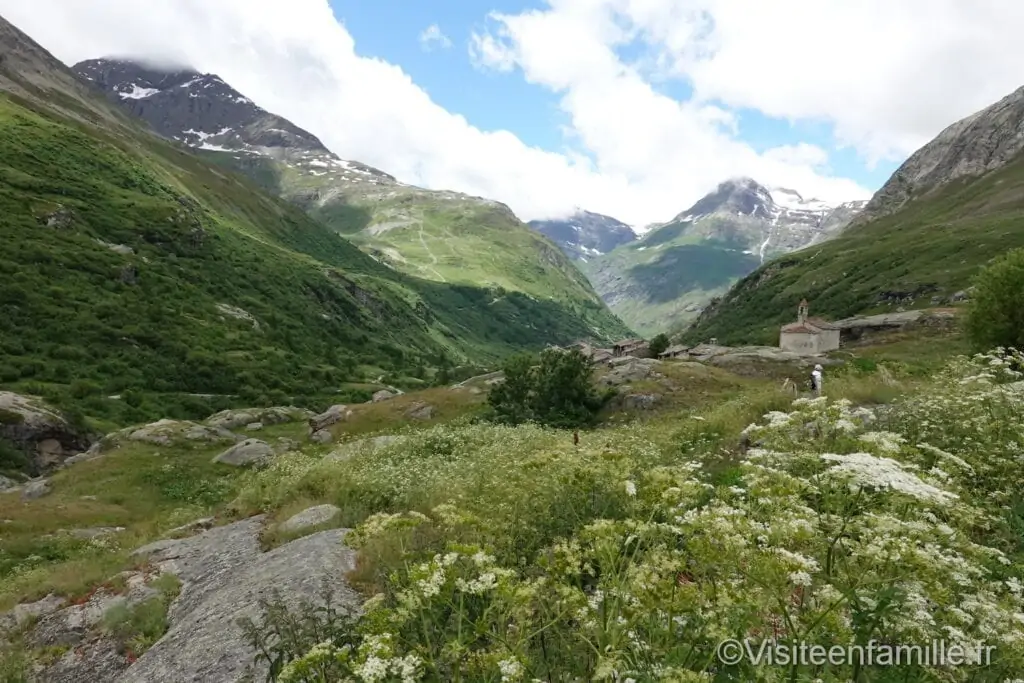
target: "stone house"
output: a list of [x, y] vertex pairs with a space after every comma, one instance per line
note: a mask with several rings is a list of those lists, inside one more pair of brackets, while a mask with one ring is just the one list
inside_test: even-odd
[[684, 357], [688, 357], [688, 347], [681, 345], [672, 345], [666, 349], [666, 350], [659, 354], [659, 358], [666, 359]]
[[808, 316], [808, 303], [806, 299], [801, 301], [798, 310], [797, 322], [786, 324], [781, 328], [779, 347], [784, 350], [805, 355], [817, 355], [832, 350], [838, 349], [840, 344], [840, 328], [833, 324], [820, 318], [813, 318]]
[[648, 346], [648, 342], [642, 339], [626, 339], [616, 342], [613, 348], [613, 354], [617, 357], [628, 356], [645, 357], [649, 355]]

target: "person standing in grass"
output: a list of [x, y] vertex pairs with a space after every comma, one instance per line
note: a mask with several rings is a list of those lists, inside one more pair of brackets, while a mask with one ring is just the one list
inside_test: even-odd
[[811, 390], [815, 397], [819, 397], [822, 395], [823, 369], [820, 364], [816, 364], [811, 374]]

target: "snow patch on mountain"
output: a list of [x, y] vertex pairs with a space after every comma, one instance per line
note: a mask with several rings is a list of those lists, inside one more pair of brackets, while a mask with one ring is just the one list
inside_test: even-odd
[[127, 92], [119, 91], [118, 94], [122, 99], [144, 99], [160, 92], [160, 90], [155, 88], [147, 88], [141, 87], [136, 84], [131, 84], [131, 91]]

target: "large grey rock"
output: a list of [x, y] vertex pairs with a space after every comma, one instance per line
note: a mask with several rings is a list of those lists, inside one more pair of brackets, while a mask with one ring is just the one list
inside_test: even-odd
[[386, 389], [382, 389], [382, 390], [375, 392], [372, 396], [371, 402], [375, 403], [387, 400], [393, 398], [396, 394]]
[[292, 406], [279, 406], [266, 408], [232, 409], [221, 411], [207, 418], [204, 423], [209, 426], [228, 430], [232, 430], [258, 423], [263, 426], [308, 420], [314, 414], [310, 411]]
[[45, 479], [31, 481], [25, 484], [21, 491], [22, 499], [27, 501], [40, 498], [50, 493], [52, 489], [50, 481]]
[[425, 421], [431, 419], [433, 416], [435, 411], [434, 407], [421, 401], [418, 401], [411, 404], [410, 405], [405, 412], [405, 414], [408, 418], [418, 420]]
[[651, 410], [660, 401], [661, 396], [657, 394], [628, 394], [622, 398], [623, 407], [629, 410]]
[[15, 488], [18, 484], [13, 480], [4, 476], [0, 475], [0, 492]]
[[312, 442], [320, 444], [328, 444], [333, 442], [334, 438], [333, 434], [327, 429], [322, 429], [311, 434], [310, 439]]
[[95, 436], [84, 432], [70, 423], [60, 412], [45, 403], [41, 398], [22, 395], [0, 390], [0, 436], [31, 455], [31, 474], [36, 475], [49, 472], [59, 467], [63, 460], [89, 448]]
[[85, 455], [95, 457], [126, 441], [131, 441], [161, 446], [169, 446], [180, 443], [201, 442], [209, 444], [240, 441], [243, 437], [223, 428], [185, 420], [163, 419], [152, 423], [127, 428], [107, 435], [87, 451]]
[[35, 602], [16, 605], [13, 609], [0, 613], [0, 634], [18, 628], [31, 619], [37, 618], [60, 609], [66, 602], [65, 598], [51, 594]]
[[216, 456], [213, 461], [236, 466], [245, 466], [260, 463], [265, 461], [274, 455], [274, 449], [264, 441], [257, 439], [247, 439], [227, 449]]
[[326, 523], [342, 510], [336, 506], [329, 504], [325, 504], [308, 508], [305, 510], [294, 515], [284, 522], [279, 525], [279, 530], [289, 533], [299, 531]]
[[265, 518], [259, 516], [210, 530], [188, 539], [158, 542], [139, 549], [134, 555], [147, 558], [161, 568], [173, 571], [183, 582], [181, 593], [171, 606], [169, 613], [170, 630], [118, 679], [118, 683], [236, 683], [248, 672], [262, 681], [266, 670], [253, 664], [254, 653], [237, 623], [240, 618], [260, 618], [258, 603], [261, 598], [272, 599], [276, 591], [287, 604], [318, 600], [325, 579], [337, 588], [337, 603], [356, 610], [360, 599], [345, 583], [344, 575], [355, 567], [355, 553], [341, 544], [348, 530], [329, 530], [302, 538], [265, 553], [260, 550], [259, 535]]
[[351, 410], [346, 405], [337, 404], [332, 406], [322, 413], [308, 419], [308, 424], [310, 429], [310, 433], [313, 434], [346, 419], [353, 414]]

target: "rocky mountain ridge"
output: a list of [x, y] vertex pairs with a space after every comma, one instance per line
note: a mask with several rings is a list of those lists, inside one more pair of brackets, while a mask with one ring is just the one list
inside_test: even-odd
[[1024, 230], [1019, 218], [1024, 208], [1024, 89], [1019, 89], [991, 106], [952, 125], [912, 155], [868, 203], [861, 214], [842, 233], [812, 249], [792, 253], [765, 264], [741, 280], [699, 318], [685, 336], [692, 341], [714, 336], [732, 343], [763, 342], [775, 337], [780, 323], [791, 320], [793, 307], [804, 297], [824, 316], [834, 318], [884, 311], [890, 307], [918, 308], [962, 301], [977, 270], [1008, 250], [1024, 246]]
[[624, 244], [634, 241], [639, 238], [632, 227], [614, 218], [580, 209], [566, 218], [530, 221], [527, 225], [554, 241], [571, 259], [585, 261], [605, 254]]
[[871, 199], [860, 216], [853, 223], [857, 225], [893, 213], [911, 201], [923, 197], [958, 180], [975, 178], [999, 169], [1014, 161], [1024, 149], [1024, 86], [993, 104], [947, 127], [932, 140], [909, 157]]

